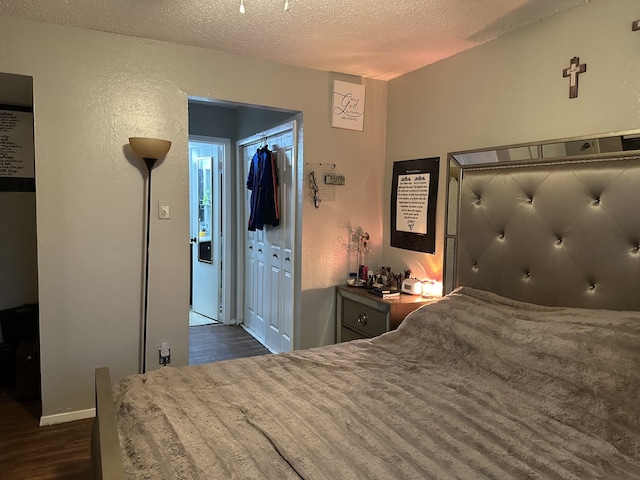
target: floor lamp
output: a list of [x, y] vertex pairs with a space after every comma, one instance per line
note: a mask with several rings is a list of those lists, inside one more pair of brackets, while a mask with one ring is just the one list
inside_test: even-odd
[[151, 178], [152, 170], [158, 160], [167, 154], [171, 146], [171, 141], [152, 138], [136, 137], [130, 137], [129, 144], [132, 151], [145, 162], [148, 173], [146, 180], [147, 186], [146, 190], [147, 196], [146, 229], [146, 251], [145, 264], [144, 287], [144, 305], [141, 334], [141, 356], [140, 373], [146, 373], [146, 354], [147, 332], [148, 309], [149, 259], [150, 231], [151, 199]]

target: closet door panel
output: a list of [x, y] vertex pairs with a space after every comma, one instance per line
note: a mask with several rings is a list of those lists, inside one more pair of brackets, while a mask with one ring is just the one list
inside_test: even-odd
[[[293, 244], [294, 239], [295, 151], [294, 146], [296, 122], [290, 122], [257, 137], [241, 141], [246, 180], [253, 155], [266, 144], [272, 152], [278, 178], [277, 196], [279, 211], [279, 226], [265, 225], [264, 229], [246, 233], [246, 243], [254, 249], [246, 252], [245, 261], [245, 323], [252, 334], [274, 352], [282, 352], [291, 351], [293, 347], [293, 273], [294, 269]], [[247, 203], [246, 216], [247, 222], [250, 214], [249, 193], [245, 198]]]

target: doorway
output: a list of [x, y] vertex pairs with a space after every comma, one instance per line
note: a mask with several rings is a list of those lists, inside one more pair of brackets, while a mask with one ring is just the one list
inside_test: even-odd
[[[219, 321], [226, 325], [240, 325], [246, 329], [245, 306], [248, 294], [245, 281], [246, 241], [246, 207], [245, 203], [247, 198], [245, 152], [239, 143], [249, 138], [266, 133], [270, 133], [273, 128], [296, 119], [298, 128], [302, 129], [302, 116], [300, 112], [234, 103], [225, 101], [191, 97], [189, 101], [189, 141], [213, 141], [228, 140], [230, 145], [220, 171], [212, 175], [219, 180], [221, 197], [214, 197], [221, 207], [219, 223], [221, 230], [220, 250], [213, 250], [220, 254], [222, 268], [220, 277], [221, 307]], [[287, 194], [298, 195], [298, 182], [295, 171], [287, 171], [288, 185], [293, 187]], [[293, 303], [295, 289], [294, 282], [289, 282], [285, 289], [289, 296], [289, 303]], [[297, 249], [293, 248], [291, 253], [284, 256], [293, 266]], [[198, 230], [197, 235], [191, 235], [191, 248], [195, 255], [195, 246], [200, 234]], [[296, 228], [297, 222], [291, 215], [291, 228]], [[295, 148], [296, 153], [302, 151], [300, 134], [300, 142]], [[193, 156], [207, 157], [213, 155], [199, 153]], [[292, 152], [287, 151], [287, 158], [292, 158]], [[216, 165], [211, 163], [211, 171], [215, 171]], [[208, 161], [202, 160], [203, 165], [208, 165]], [[265, 338], [259, 340], [264, 344]], [[212, 241], [212, 248], [216, 248]], [[216, 219], [212, 216], [214, 224]]]
[[224, 173], [229, 162], [231, 140], [211, 137], [191, 136], [189, 143], [190, 226], [191, 262], [191, 309], [189, 326], [194, 326], [219, 322], [224, 324], [224, 301], [223, 294], [225, 262], [223, 261], [224, 247], [224, 231], [222, 226], [226, 204], [224, 192]]
[[0, 220], [3, 234], [0, 234], [0, 332], [0, 390], [21, 401], [32, 400], [39, 402], [41, 395], [39, 333], [37, 236], [33, 92], [33, 77], [0, 72], [0, 130], [4, 140], [0, 145]]

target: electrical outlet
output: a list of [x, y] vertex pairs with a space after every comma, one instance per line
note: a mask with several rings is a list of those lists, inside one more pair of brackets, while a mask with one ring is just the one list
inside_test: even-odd
[[162, 343], [159, 349], [159, 363], [160, 365], [165, 366], [169, 364], [171, 360], [171, 350], [168, 344], [166, 343]]

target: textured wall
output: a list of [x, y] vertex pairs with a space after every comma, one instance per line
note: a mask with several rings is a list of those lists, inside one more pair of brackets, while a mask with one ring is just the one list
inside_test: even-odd
[[[305, 162], [335, 161], [349, 184], [316, 211], [307, 198], [299, 200], [303, 218], [298, 239], [300, 254], [297, 286], [299, 345], [312, 346], [333, 341], [333, 309], [320, 307], [332, 303], [332, 285], [343, 280], [347, 269], [345, 255], [338, 255], [339, 224], [350, 219], [370, 228], [380, 240], [386, 83], [367, 80], [367, 115], [365, 133], [339, 130], [329, 127], [330, 74], [160, 42], [0, 17], [0, 71], [34, 76], [34, 90], [40, 296], [41, 305], [43, 416], [52, 421], [91, 413], [93, 406], [93, 368], [109, 364], [114, 378], [137, 371], [142, 291], [144, 193], [142, 163], [127, 151], [128, 136], [157, 136], [174, 142], [168, 156], [153, 172], [153, 198], [171, 203], [172, 220], [159, 222], [152, 212], [148, 348], [148, 366], [156, 366], [158, 344], [166, 341], [172, 345], [172, 365], [187, 364], [189, 278], [188, 175], [188, 96], [206, 97], [304, 112]], [[322, 288], [322, 295], [306, 298], [299, 291]]]
[[[382, 256], [391, 264], [407, 263], [414, 271], [437, 277], [441, 277], [445, 199], [446, 154], [452, 152], [551, 139], [635, 129], [640, 127], [640, 32], [632, 32], [631, 23], [640, 18], [637, 0], [599, 0], [579, 7], [485, 45], [391, 81], [388, 87], [387, 165], [385, 179], [385, 197], [390, 194], [392, 161], [435, 156], [442, 158], [437, 225], [437, 251], [435, 256], [416, 254], [386, 246]], [[579, 98], [569, 99], [569, 80], [561, 76], [573, 56], [588, 64], [587, 72], [579, 77]], [[389, 206], [385, 203], [385, 238], [389, 238]]]

